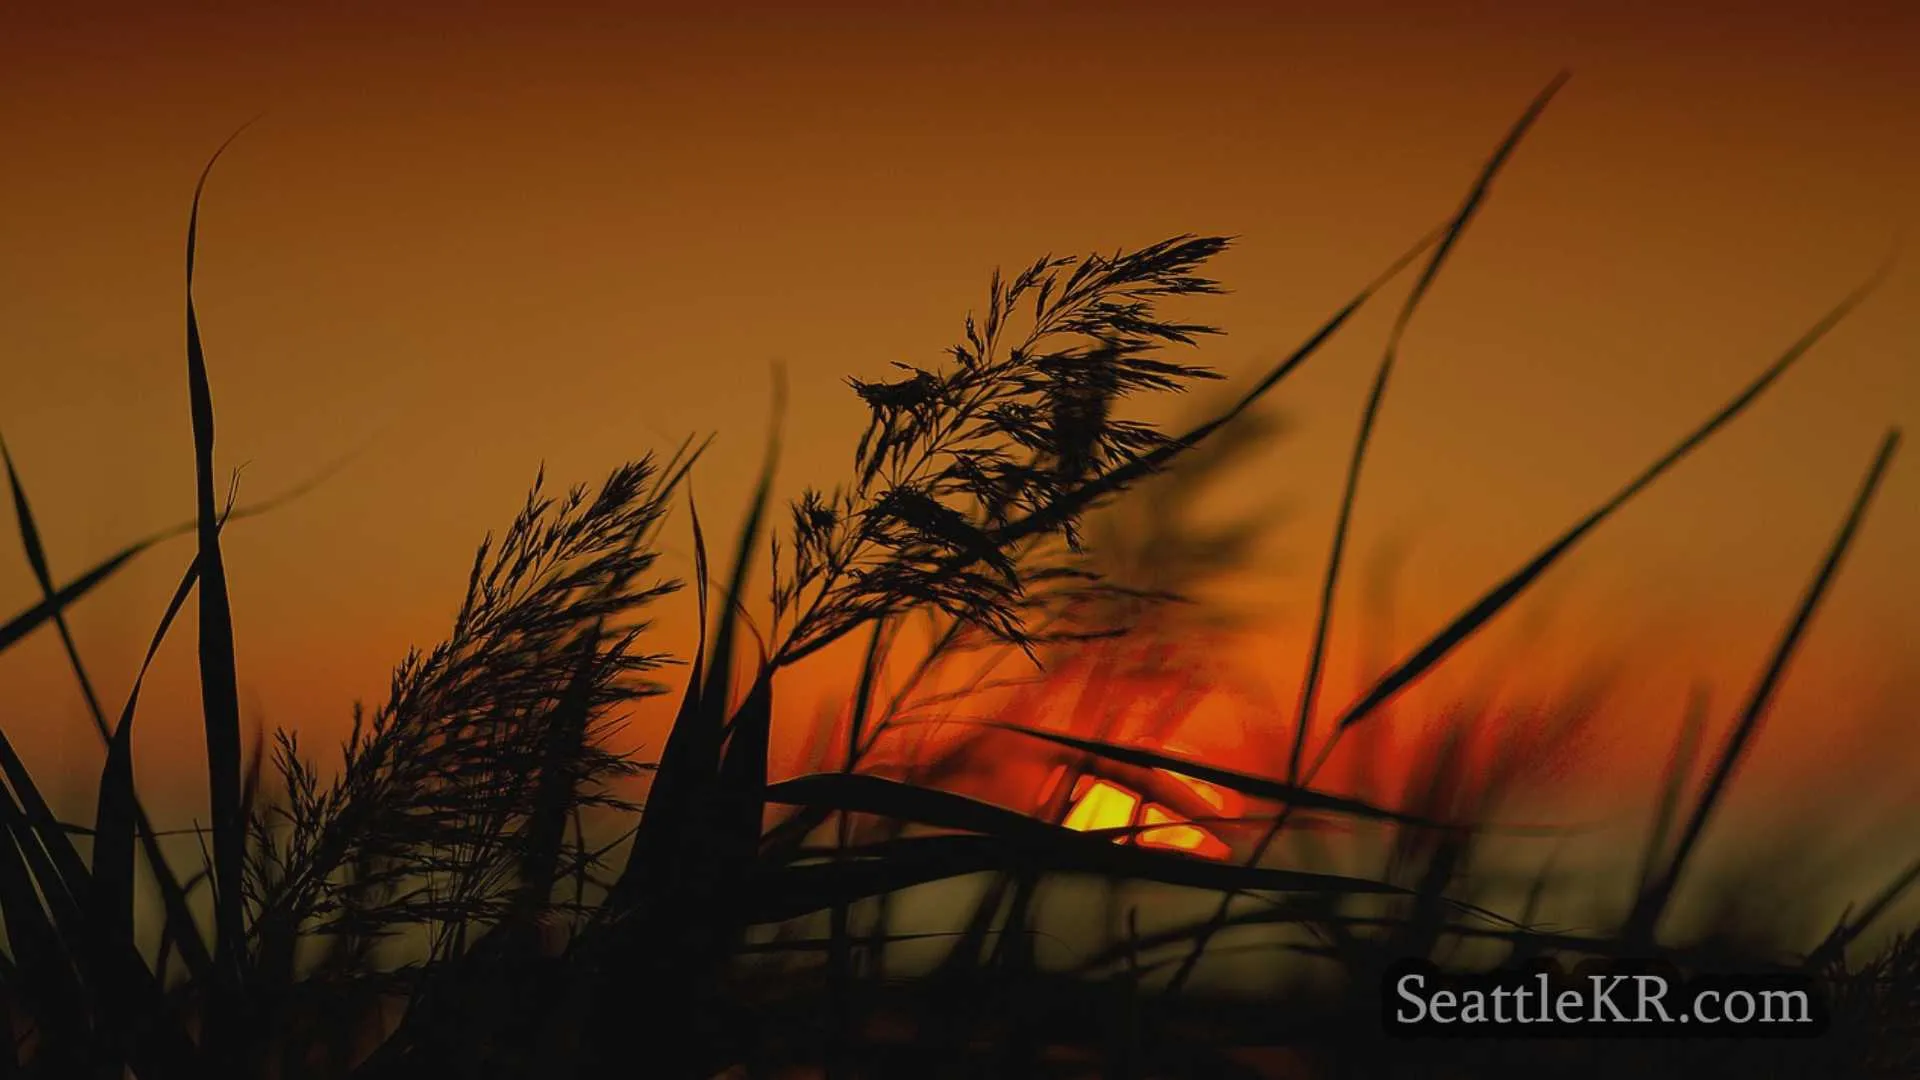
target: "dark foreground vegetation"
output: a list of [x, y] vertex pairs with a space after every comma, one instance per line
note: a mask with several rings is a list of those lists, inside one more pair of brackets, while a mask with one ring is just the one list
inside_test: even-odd
[[[1690, 782], [1702, 707], [1683, 725], [1638, 882], [1569, 882], [1542, 870], [1513, 911], [1480, 894], [1494, 808], [1534, 760], [1518, 742], [1471, 755], [1466, 727], [1437, 743], [1393, 796], [1325, 783], [1334, 746], [1367, 735], [1394, 699], [1502, 613], [1592, 531], [1746, 409], [1869, 293], [1871, 282], [1840, 302], [1726, 404], [1335, 713], [1319, 708], [1325, 646], [1362, 467], [1404, 329], [1558, 79], [1501, 143], [1458, 210], [1216, 416], [1174, 435], [1121, 416], [1130, 399], [1180, 390], [1212, 374], [1167, 357], [1215, 331], [1163, 316], [1161, 302], [1216, 290], [1202, 270], [1226, 239], [1183, 237], [1107, 256], [1042, 260], [1000, 277], [943, 364], [852, 386], [871, 411], [847, 481], [769, 509], [777, 425], [757, 492], [715, 571], [685, 480], [700, 456], [694, 445], [619, 467], [598, 488], [534, 494], [503, 535], [482, 545], [450, 636], [396, 668], [387, 700], [358, 716], [340, 760], [315, 761], [292, 733], [243, 738], [222, 532], [247, 514], [217, 484], [211, 390], [191, 293], [199, 190], [188, 245], [187, 357], [199, 499], [192, 524], [133, 545], [69, 582], [53, 577], [20, 477], [6, 460], [21, 540], [44, 599], [0, 627], [0, 649], [38, 630], [59, 633], [107, 751], [91, 825], [59, 822], [12, 745], [0, 736], [0, 911], [7, 933], [0, 985], [13, 1039], [0, 1046], [0, 1074], [45, 1077], [563, 1077], [1920, 1076], [1920, 945], [1910, 936], [1869, 948], [1920, 866], [1849, 909], [1821, 938], [1797, 942], [1761, 922], [1682, 933], [1668, 916], [1699, 845], [1894, 456], [1899, 433], [1889, 432], [1702, 785]], [[1169, 514], [1125, 515], [1142, 500], [1166, 500], [1257, 432], [1257, 404], [1392, 279], [1418, 272], [1386, 346], [1354, 449], [1297, 708], [1269, 728], [1270, 769], [1224, 768], [1176, 751], [1146, 727], [1123, 735], [1087, 702], [1129, 674], [1150, 634], [1163, 669], [1202, 631], [1177, 617], [1181, 588], [1246, 537], [1168, 535]], [[1380, 1032], [1377, 977], [1404, 956], [1461, 964], [1662, 955], [1685, 970], [1810, 971], [1827, 987], [1834, 1026], [1824, 1039], [1787, 1042], [1393, 1042]], [[152, 638], [149, 663], [184, 605], [195, 602], [210, 793], [205, 827], [175, 847], [142, 808], [131, 749], [140, 681], [117, 712], [103, 706], [69, 632], [65, 612], [130, 561], [189, 531], [198, 545]], [[900, 748], [954, 694], [918, 693], [942, 672], [975, 671], [974, 689], [1006, 661], [1080, 673], [1086, 717], [1056, 724], [950, 709], [963, 734], [925, 752]], [[865, 659], [811, 772], [769, 780], [775, 682], [784, 671], [843, 643]], [[684, 663], [647, 650], [647, 607], [679, 586], [655, 568], [661, 531], [680, 505], [694, 542], [702, 640]], [[1086, 777], [1118, 783], [1210, 830], [1225, 854], [1150, 843], [1154, 823], [1074, 828], [1066, 819]], [[956, 781], [990, 739], [1012, 740], [1051, 778], [1024, 802], [981, 798]], [[1622, 894], [1611, 932], [1576, 933], [1538, 925], [1532, 913], [1544, 889], [1614, 889]], [[637, 699], [675, 691], [679, 708], [657, 760], [643, 764], [607, 750], [613, 729]], [[1065, 896], [1109, 929], [1105, 945], [1060, 962], [1039, 927]], [[1209, 966], [1256, 946], [1303, 975], [1240, 991]], [[951, 924], [933, 933], [899, 929], [896, 906], [943, 887], [954, 898]], [[1143, 923], [1167, 897], [1205, 901], [1184, 926]], [[135, 932], [142, 897], [165, 914], [153, 941]], [[747, 591], [762, 557], [770, 559], [770, 595]], [[619, 799], [645, 773], [641, 806]], [[1344, 835], [1375, 843], [1332, 855]]]

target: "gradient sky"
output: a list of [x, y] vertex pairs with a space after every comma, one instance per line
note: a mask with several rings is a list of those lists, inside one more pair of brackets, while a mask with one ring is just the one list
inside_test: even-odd
[[[1242, 378], [1284, 353], [1406, 245], [1450, 212], [1501, 132], [1559, 67], [1574, 77], [1513, 161], [1408, 335], [1354, 524], [1357, 556], [1405, 541], [1397, 644], [1404, 650], [1704, 417], [1866, 275], [1920, 216], [1920, 14], [1915, 4], [1126, 3], [617, 6], [329, 4], [304, 13], [206, 4], [9, 6], [0, 17], [0, 319], [0, 418], [63, 576], [193, 509], [182, 343], [181, 248], [191, 183], [213, 146], [257, 113], [208, 186], [199, 297], [219, 419], [219, 460], [261, 498], [358, 452], [326, 487], [233, 531], [228, 544], [247, 708], [268, 721], [333, 734], [409, 644], [437, 641], [452, 617], [474, 542], [510, 518], [537, 464], [571, 482], [694, 432], [721, 435], [697, 482], [716, 529], [745, 494], [767, 414], [769, 364], [784, 362], [793, 388], [784, 487], [840, 476], [861, 416], [841, 378], [938, 358], [995, 266], [1206, 231], [1240, 238], [1216, 269], [1234, 293], [1183, 311], [1226, 328], [1199, 359]], [[1920, 419], [1920, 254], [1911, 253], [1882, 291], [1735, 427], [1614, 522], [1547, 584], [1556, 615], [1541, 670], [1625, 648], [1639, 661], [1621, 730], [1665, 741], [1689, 678], [1712, 678], [1729, 712], [1817, 563], [1886, 426]], [[1753, 768], [1795, 773], [1889, 729], [1873, 759], [1910, 764], [1912, 705], [1920, 610], [1920, 465], [1909, 448], [1888, 481]], [[1275, 396], [1295, 425], [1244, 486], [1295, 508], [1257, 588], [1274, 603], [1269, 632], [1248, 648], [1289, 701], [1299, 638], [1358, 411], [1392, 311], [1375, 307]], [[9, 733], [89, 793], [100, 755], [51, 634], [0, 658]], [[87, 602], [76, 624], [109, 701], [119, 701], [190, 549], [175, 542]], [[196, 738], [191, 653], [178, 633], [143, 699], [144, 786], [192, 791]], [[18, 611], [35, 591], [10, 532], [0, 543], [0, 602]], [[1336, 625], [1335, 699], [1348, 693], [1357, 587]]]

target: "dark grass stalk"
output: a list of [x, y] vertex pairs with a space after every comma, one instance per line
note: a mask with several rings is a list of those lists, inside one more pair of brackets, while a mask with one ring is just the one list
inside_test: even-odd
[[1641, 898], [1623, 931], [1629, 941], [1650, 941], [1712, 815], [1764, 719], [1780, 683], [1811, 622], [1831, 586], [1901, 441], [1899, 428], [1887, 432], [1840, 529], [1790, 621], [1727, 740], [1661, 876]]
[[730, 677], [735, 626], [748, 624], [744, 604], [745, 590], [762, 530], [781, 451], [787, 393], [784, 371], [776, 366], [772, 422], [758, 480], [738, 541], [735, 560], [724, 597], [726, 605], [712, 669], [704, 696], [724, 721], [725, 743], [719, 765], [717, 791], [723, 810], [723, 839], [729, 880], [737, 880], [755, 861], [763, 833], [772, 717], [772, 680], [777, 666], [764, 649], [756, 662], [744, 702], [734, 711], [730, 702]]
[[209, 782], [215, 944], [203, 1038], [212, 1066], [231, 1070], [241, 1066], [240, 1045], [245, 1036], [241, 1015], [246, 941], [243, 891], [246, 833], [241, 808], [242, 747], [231, 602], [220, 544], [214, 465], [214, 416], [209, 377], [193, 295], [200, 208], [206, 182], [219, 158], [238, 135], [238, 131], [213, 153], [196, 184], [190, 212], [186, 250], [186, 351], [198, 504], [199, 582], [198, 654]]

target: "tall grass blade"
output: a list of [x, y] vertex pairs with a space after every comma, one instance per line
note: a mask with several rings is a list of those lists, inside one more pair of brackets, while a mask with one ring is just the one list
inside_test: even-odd
[[[1742, 413], [1883, 282], [1893, 265], [1890, 260], [1819, 320], [1781, 356], [1716, 413], [1512, 575], [1489, 591], [1408, 657], [1379, 679], [1368, 691], [1341, 714], [1335, 726], [1337, 732], [1354, 726], [1438, 663], [1505, 608], [1592, 531]], [[1333, 745], [1329, 741], [1318, 757], [1315, 770], [1324, 762]]]
[[1642, 899], [1625, 932], [1630, 940], [1651, 938], [1713, 812], [1756, 733], [1791, 660], [1834, 579], [1902, 440], [1899, 428], [1888, 431], [1823, 562], [1799, 604], [1729, 736], [1662, 875]]
[[1382, 403], [1404, 334], [1450, 253], [1485, 200], [1492, 183], [1519, 144], [1569, 77], [1563, 70], [1534, 99], [1483, 166], [1475, 182], [1432, 253], [1395, 320], [1364, 407], [1346, 475], [1333, 538], [1321, 586], [1309, 655], [1299, 694], [1294, 733], [1288, 760], [1287, 778], [1290, 783], [1299, 780], [1301, 760], [1309, 734], [1323, 669], [1335, 598], [1363, 468]]
[[680, 842], [697, 776], [717, 770], [718, 738], [708, 741], [699, 727], [701, 711], [700, 687], [707, 653], [708, 623], [708, 557], [695, 501], [689, 491], [688, 504], [694, 547], [694, 578], [698, 623], [698, 638], [685, 689], [651, 783], [644, 808], [628, 852], [627, 860], [597, 918], [602, 920], [630, 917], [642, 901], [642, 889], [660, 886], [662, 876], [672, 872], [672, 846]]
[[196, 184], [190, 209], [186, 250], [186, 353], [196, 480], [200, 580], [199, 585], [198, 652], [211, 816], [215, 934], [213, 976], [207, 1010], [205, 1040], [216, 1068], [239, 1065], [240, 1016], [245, 942], [243, 884], [245, 828], [241, 807], [242, 746], [232, 612], [222, 553], [214, 468], [214, 409], [194, 295], [199, 216], [205, 185], [216, 162], [240, 132], [236, 132], [211, 156]]
[[713, 789], [716, 832], [710, 837], [727, 875], [737, 874], [751, 864], [758, 850], [764, 813], [768, 747], [770, 738], [772, 661], [761, 658], [741, 707], [729, 716], [736, 634], [743, 620], [744, 591], [756, 552], [780, 451], [786, 392], [784, 373], [776, 367], [773, 420], [760, 471], [745, 520], [742, 524], [717, 623], [715, 645], [702, 693], [702, 705], [711, 712], [707, 723], [724, 724], [725, 741]]

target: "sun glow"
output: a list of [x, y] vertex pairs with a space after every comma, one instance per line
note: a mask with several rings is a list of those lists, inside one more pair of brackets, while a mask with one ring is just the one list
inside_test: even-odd
[[[1209, 830], [1179, 817], [1161, 805], [1143, 802], [1139, 795], [1103, 779], [1084, 778], [1077, 784], [1072, 805], [1062, 824], [1067, 828], [1087, 832], [1109, 829], [1140, 828], [1139, 832], [1114, 837], [1115, 843], [1135, 843], [1142, 847], [1178, 851], [1210, 859], [1225, 859], [1232, 853], [1229, 847]], [[1212, 805], [1224, 809], [1224, 794], [1208, 785], [1169, 773], [1189, 785]]]

